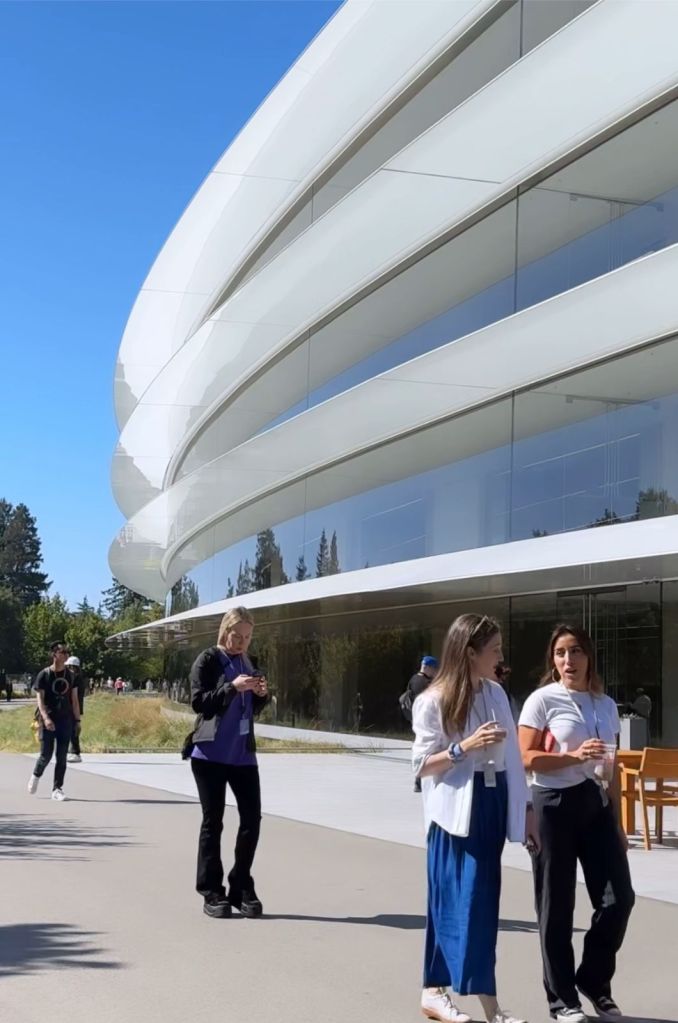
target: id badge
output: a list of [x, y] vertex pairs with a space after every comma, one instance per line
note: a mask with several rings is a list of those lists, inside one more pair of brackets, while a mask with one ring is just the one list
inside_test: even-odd
[[241, 717], [240, 722], [239, 734], [242, 736], [244, 735], [248, 735], [250, 730], [249, 725], [249, 718], [245, 717]]
[[490, 762], [485, 765], [483, 771], [485, 788], [496, 788], [497, 783], [496, 778], [496, 771], [494, 763]]

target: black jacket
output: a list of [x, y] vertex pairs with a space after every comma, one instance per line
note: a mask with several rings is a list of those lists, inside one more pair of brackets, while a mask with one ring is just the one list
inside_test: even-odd
[[[191, 697], [191, 706], [197, 715], [193, 738], [193, 743], [214, 741], [221, 718], [237, 694], [235, 687], [226, 679], [222, 657], [218, 647], [214, 646], [207, 649], [199, 655], [192, 666], [190, 675]], [[268, 697], [262, 697], [252, 694], [254, 715], [258, 715], [267, 702]], [[248, 747], [251, 752], [255, 752], [255, 744], [253, 722], [251, 722]], [[251, 663], [247, 656], [243, 655], [243, 664], [248, 670]]]

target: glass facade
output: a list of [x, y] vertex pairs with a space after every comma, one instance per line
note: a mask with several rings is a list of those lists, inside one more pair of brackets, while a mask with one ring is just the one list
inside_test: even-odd
[[[562, 377], [452, 419], [354, 460], [345, 470], [353, 482], [354, 496], [330, 503], [331, 492], [323, 475], [306, 479], [306, 512], [223, 550], [218, 525], [211, 528], [213, 556], [189, 574], [203, 603], [293, 580], [535, 537], [678, 513], [678, 464], [674, 454], [678, 444], [678, 339], [671, 339]], [[402, 478], [402, 466], [416, 464], [420, 471]]]
[[[456, 615], [470, 611], [494, 616], [501, 622], [504, 656], [511, 668], [509, 690], [518, 708], [538, 683], [544, 668], [546, 646], [555, 623], [582, 624], [591, 634], [596, 652], [597, 668], [622, 714], [641, 686], [653, 702], [649, 728], [650, 741], [668, 745], [678, 745], [678, 681], [675, 670], [678, 647], [678, 582], [655, 582], [588, 591], [549, 592], [482, 601], [414, 603], [407, 607], [299, 618], [294, 609], [283, 606], [259, 613], [252, 651], [271, 680], [277, 697], [278, 724], [409, 736], [408, 727], [400, 715], [397, 699], [424, 653], [440, 654], [446, 630]], [[172, 670], [179, 675], [187, 672], [193, 657], [215, 637], [205, 636], [195, 640], [180, 654], [172, 653]]]

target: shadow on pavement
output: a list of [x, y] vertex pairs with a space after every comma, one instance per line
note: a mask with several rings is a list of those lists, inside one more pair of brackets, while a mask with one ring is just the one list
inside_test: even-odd
[[69, 797], [69, 802], [78, 803], [103, 803], [137, 805], [198, 805], [198, 799], [142, 799], [91, 799], [85, 798]]
[[[293, 914], [265, 914], [265, 919], [276, 920], [323, 922], [333, 922], [353, 924], [362, 924], [408, 930], [424, 930], [426, 925], [426, 916], [417, 914], [380, 914], [370, 917], [336, 917]], [[513, 932], [536, 932], [538, 928], [536, 922], [530, 921], [504, 919], [499, 921], [499, 930]]]
[[23, 858], [46, 858], [70, 860], [85, 859], [76, 855], [77, 850], [85, 850], [106, 847], [121, 847], [137, 844], [127, 840], [124, 833], [86, 827], [76, 821], [36, 815], [16, 815], [0, 814], [0, 858], [18, 857]]
[[119, 969], [125, 965], [120, 962], [96, 958], [104, 950], [92, 944], [90, 939], [97, 937], [95, 933], [83, 931], [72, 925], [56, 923], [31, 923], [0, 926], [0, 977], [20, 972], [24, 974], [57, 969]]

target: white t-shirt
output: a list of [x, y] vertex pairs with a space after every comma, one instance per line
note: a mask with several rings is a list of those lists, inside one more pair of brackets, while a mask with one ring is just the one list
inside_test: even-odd
[[[555, 741], [552, 752], [572, 752], [579, 748], [587, 739], [598, 738], [607, 743], [615, 743], [620, 730], [620, 725], [617, 706], [610, 697], [589, 692], [577, 692], [567, 689], [562, 682], [554, 682], [536, 690], [526, 699], [518, 724], [543, 731], [548, 729]], [[567, 788], [595, 778], [596, 761], [591, 760], [547, 772], [533, 772], [533, 784], [547, 788]]]

